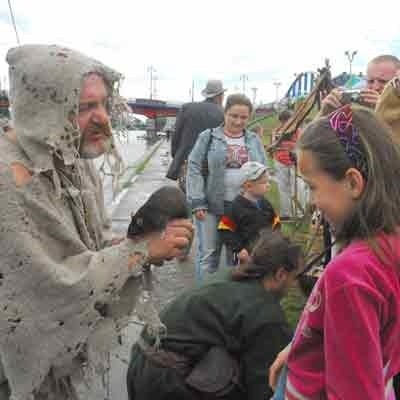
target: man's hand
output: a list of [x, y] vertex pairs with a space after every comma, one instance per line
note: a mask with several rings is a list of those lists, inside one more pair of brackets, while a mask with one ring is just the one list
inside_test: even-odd
[[361, 95], [362, 103], [369, 107], [374, 108], [375, 108], [377, 102], [380, 95], [377, 91], [370, 89], [364, 89], [362, 90], [361, 91]]
[[342, 93], [339, 89], [333, 89], [331, 92], [324, 97], [321, 103], [321, 110], [322, 108], [324, 114], [327, 113], [331, 112], [343, 106], [342, 101], [341, 103]]
[[188, 219], [177, 219], [171, 221], [167, 226], [163, 234], [151, 234], [148, 245], [148, 258], [146, 261], [155, 265], [160, 264], [165, 260], [169, 260], [182, 254], [183, 249], [189, 245], [193, 235], [193, 225]]
[[287, 362], [291, 345], [291, 343], [288, 345], [280, 352], [271, 366], [269, 370], [269, 386], [274, 390], [276, 389], [276, 385], [277, 385], [280, 373], [281, 372], [283, 367]]
[[200, 209], [200, 210], [195, 211], [194, 216], [195, 214], [195, 217], [199, 220], [204, 220], [206, 216], [207, 212], [208, 211], [204, 209]]

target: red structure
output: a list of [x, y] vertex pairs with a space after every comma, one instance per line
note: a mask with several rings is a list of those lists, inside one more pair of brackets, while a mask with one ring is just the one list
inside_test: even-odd
[[128, 100], [127, 102], [131, 109], [133, 113], [144, 115], [149, 118], [154, 119], [158, 117], [176, 117], [178, 112], [181, 107], [181, 104], [174, 103], [170, 103], [165, 101], [149, 99], [135, 99], [133, 100]]

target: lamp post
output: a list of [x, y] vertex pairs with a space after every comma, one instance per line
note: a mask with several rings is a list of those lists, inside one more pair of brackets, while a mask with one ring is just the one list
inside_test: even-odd
[[189, 95], [191, 99], [191, 102], [194, 102], [194, 79], [192, 79], [191, 89], [189, 89]]
[[248, 76], [246, 74], [242, 74], [240, 77], [240, 81], [242, 82], [243, 94], [246, 94], [246, 81], [248, 81]]
[[147, 69], [147, 70], [150, 74], [150, 99], [154, 98], [153, 97], [153, 79], [154, 81], [153, 75], [156, 71], [156, 70], [153, 65], [150, 65]]
[[357, 50], [351, 51], [346, 50], [344, 54], [346, 55], [349, 63], [349, 75], [351, 79], [352, 73], [352, 65], [354, 58], [357, 53]]
[[279, 101], [279, 87], [281, 86], [281, 82], [275, 82], [273, 83], [276, 88], [276, 103], [280, 102]]
[[256, 102], [256, 97], [258, 88], [256, 87], [252, 87], [251, 89], [253, 93], [253, 105], [255, 108]]
[[157, 98], [157, 84], [158, 76], [154, 75], [153, 78], [153, 98]]

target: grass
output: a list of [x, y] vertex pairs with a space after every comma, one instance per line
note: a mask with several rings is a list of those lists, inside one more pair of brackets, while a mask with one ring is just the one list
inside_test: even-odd
[[[306, 298], [298, 286], [291, 288], [287, 296], [282, 301], [282, 306], [289, 324], [293, 329], [296, 327], [298, 320], [306, 302]], [[290, 237], [294, 236], [296, 241], [301, 241], [305, 243], [306, 236], [302, 234], [303, 229], [300, 229], [296, 232], [294, 232], [294, 225], [291, 223], [282, 222], [282, 231], [286, 236]], [[275, 210], [279, 210], [279, 193], [277, 184], [275, 182], [271, 182], [270, 188], [266, 196], [273, 206]]]
[[160, 140], [158, 144], [154, 146], [153, 150], [149, 153], [145, 159], [137, 165], [130, 168], [132, 171], [129, 175], [125, 182], [122, 184], [121, 189], [124, 189], [130, 186], [131, 186], [131, 182], [133, 177], [136, 175], [141, 174], [144, 170], [146, 166], [154, 154], [158, 149], [163, 141]]
[[[290, 326], [294, 329], [298, 322], [301, 313], [304, 307], [306, 301], [306, 297], [302, 292], [299, 287], [295, 286], [289, 292], [282, 301], [282, 306]], [[299, 241], [305, 245], [308, 235], [309, 226], [302, 226], [294, 231], [295, 228], [293, 223], [282, 222], [282, 232], [289, 237], [294, 237], [295, 241]], [[271, 136], [272, 130], [278, 126], [279, 122], [276, 114], [270, 116], [259, 122], [264, 127], [264, 136], [263, 141], [265, 146], [269, 146], [271, 143]], [[280, 202], [278, 186], [275, 181], [271, 181], [269, 190], [266, 196], [276, 210], [280, 210]], [[268, 157], [269, 166], [273, 168], [274, 162], [272, 158]]]
[[306, 302], [306, 297], [302, 292], [299, 287], [296, 286], [291, 288], [286, 296], [282, 299], [281, 303], [285, 313], [287, 319], [289, 324], [293, 330], [296, 328], [297, 324]]

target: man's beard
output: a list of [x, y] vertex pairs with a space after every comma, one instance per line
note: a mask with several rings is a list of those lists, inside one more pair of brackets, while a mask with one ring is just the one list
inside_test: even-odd
[[[94, 127], [93, 126], [88, 128], [87, 132], [82, 134], [81, 142], [79, 151], [81, 158], [88, 159], [92, 159], [96, 158], [100, 156], [106, 152], [111, 148], [111, 134], [110, 130], [108, 126]], [[102, 135], [102, 139], [98, 141], [92, 142], [90, 140], [92, 134], [98, 135]]]
[[100, 149], [99, 147], [99, 143], [90, 143], [83, 141], [80, 148], [80, 157], [84, 159], [94, 159], [100, 156], [106, 152], [110, 147], [111, 149], [111, 138], [104, 138], [104, 142], [102, 144]]

